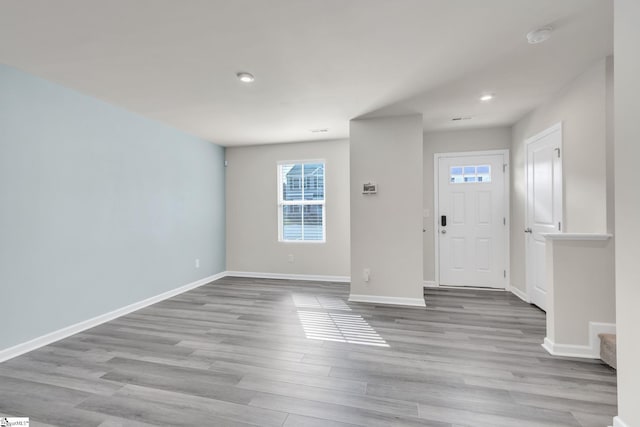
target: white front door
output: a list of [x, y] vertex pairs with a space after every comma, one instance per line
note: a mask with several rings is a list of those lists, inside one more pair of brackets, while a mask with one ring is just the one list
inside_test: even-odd
[[439, 281], [440, 285], [506, 288], [506, 252], [507, 232], [505, 186], [506, 153], [483, 155], [459, 153], [438, 155], [438, 213], [436, 229], [438, 243]]
[[545, 233], [557, 233], [562, 231], [562, 194], [561, 151], [562, 129], [560, 123], [526, 141], [526, 190], [527, 188], [525, 229], [526, 237], [526, 271], [527, 289], [531, 302], [546, 311], [546, 278]]

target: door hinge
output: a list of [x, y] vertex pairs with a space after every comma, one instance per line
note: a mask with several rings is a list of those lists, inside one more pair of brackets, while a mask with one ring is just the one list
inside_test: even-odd
[[508, 166], [508, 164], [504, 163], [503, 166], [503, 173], [505, 173]]
[[503, 277], [506, 278], [506, 270], [503, 270]]
[[561, 151], [560, 148], [555, 148], [554, 151], [556, 151], [557, 155], [557, 156], [559, 159], [561, 155]]
[[558, 231], [561, 231], [561, 222], [558, 222]]
[[507, 226], [506, 225], [506, 217], [503, 217], [503, 225]]

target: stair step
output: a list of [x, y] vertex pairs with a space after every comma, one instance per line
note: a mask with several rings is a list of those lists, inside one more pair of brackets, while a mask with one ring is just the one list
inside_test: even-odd
[[603, 333], [598, 335], [600, 339], [600, 356], [603, 361], [616, 370], [617, 365], [616, 360], [616, 334], [607, 334]]

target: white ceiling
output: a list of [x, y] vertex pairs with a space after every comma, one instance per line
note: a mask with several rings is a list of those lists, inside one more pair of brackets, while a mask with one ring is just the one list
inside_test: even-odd
[[[0, 0], [0, 61], [216, 143], [227, 146], [348, 137], [348, 122], [355, 117], [423, 113], [425, 130], [467, 127], [509, 125], [545, 100], [596, 61], [612, 53], [612, 0], [149, 0]], [[548, 42], [529, 46], [524, 36], [529, 30], [549, 24], [556, 29]], [[257, 79], [252, 85], [241, 84], [234, 75], [239, 71], [250, 71]], [[477, 98], [486, 91], [497, 94], [491, 103], [480, 103]], [[473, 116], [471, 121], [451, 122], [456, 116]], [[317, 128], [328, 128], [327, 133], [311, 133]]]

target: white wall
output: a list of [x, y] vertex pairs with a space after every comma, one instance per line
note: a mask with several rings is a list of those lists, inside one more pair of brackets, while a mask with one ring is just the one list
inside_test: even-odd
[[615, 155], [615, 145], [614, 94], [614, 61], [613, 56], [607, 57], [606, 76], [606, 112], [607, 116], [606, 121], [606, 177], [607, 183], [606, 187], [607, 205], [607, 232], [613, 234], [615, 231]]
[[[226, 189], [227, 271], [334, 276], [350, 276], [349, 261], [349, 144], [347, 140], [340, 140], [227, 148]], [[278, 241], [277, 180], [277, 162], [283, 160], [325, 159], [326, 163], [326, 243], [286, 243]], [[289, 262], [289, 255], [293, 255], [294, 263]]]
[[428, 211], [428, 216], [423, 216], [423, 226], [425, 230], [423, 234], [424, 266], [424, 281], [431, 281], [435, 279], [434, 215], [438, 215], [434, 211], [434, 154], [441, 153], [488, 150], [501, 149], [509, 149], [511, 141], [511, 127], [499, 127], [496, 128], [434, 132], [424, 134], [423, 155], [424, 172], [423, 185], [423, 196], [424, 210]]
[[[424, 305], [423, 294], [423, 265], [422, 242], [423, 143], [422, 120], [421, 115], [351, 120], [350, 131], [351, 214], [351, 295], [369, 296], [373, 299], [384, 299], [388, 302], [419, 304]], [[374, 180], [378, 185], [378, 195], [362, 195], [362, 184]], [[364, 282], [362, 272], [366, 267], [371, 270], [370, 282]]]
[[525, 293], [525, 241], [524, 230], [526, 194], [525, 185], [525, 140], [559, 122], [563, 123], [564, 222], [562, 231], [576, 233], [605, 233], [607, 229], [607, 160], [607, 77], [612, 74], [607, 72], [607, 60], [603, 59], [579, 76], [552, 100], [524, 117], [513, 126], [511, 157], [512, 196], [511, 201], [511, 275], [512, 285]]
[[638, 53], [638, 40], [640, 40], [640, 3], [636, 0], [616, 0], [615, 5], [615, 169], [616, 195], [615, 204], [616, 226], [616, 276], [618, 383], [618, 406], [620, 419], [628, 426], [640, 426], [640, 359], [640, 335], [637, 330], [640, 323], [640, 270], [639, 266], [640, 218], [640, 191], [638, 187], [637, 166], [640, 155], [640, 57]]
[[588, 348], [590, 343], [589, 326], [590, 322], [615, 324], [614, 253], [613, 243], [612, 239], [586, 238], [569, 239], [565, 235], [562, 239], [548, 238], [546, 243], [547, 287], [547, 337], [554, 345], [565, 349], [569, 346], [577, 346], [578, 350]]

